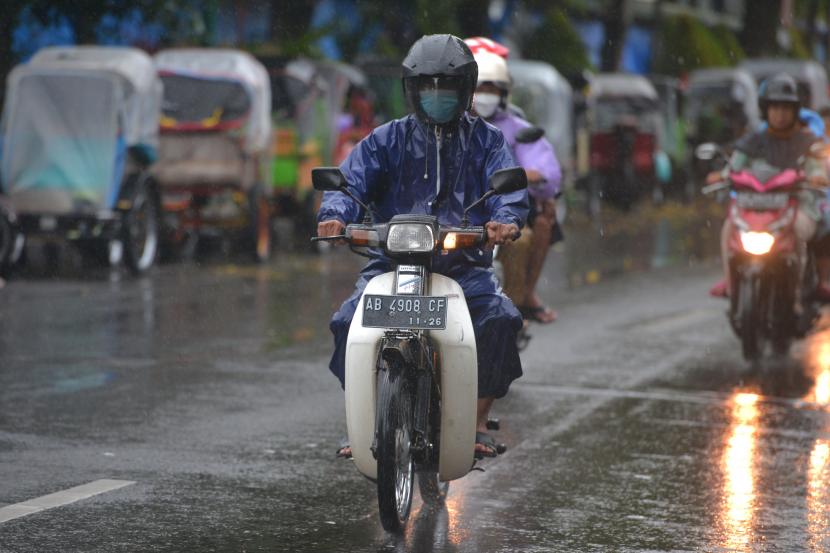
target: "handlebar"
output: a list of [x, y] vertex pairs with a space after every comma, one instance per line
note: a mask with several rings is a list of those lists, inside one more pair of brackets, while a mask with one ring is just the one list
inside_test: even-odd
[[[390, 226], [387, 222], [382, 224], [348, 224], [342, 234], [327, 237], [317, 236], [311, 238], [311, 242], [342, 241], [353, 247], [360, 247], [371, 248], [376, 247], [385, 248]], [[487, 232], [484, 226], [474, 226], [458, 227], [441, 225], [439, 229], [434, 250], [447, 250], [480, 248], [487, 243]], [[512, 238], [516, 241], [521, 235], [521, 231], [517, 231]]]

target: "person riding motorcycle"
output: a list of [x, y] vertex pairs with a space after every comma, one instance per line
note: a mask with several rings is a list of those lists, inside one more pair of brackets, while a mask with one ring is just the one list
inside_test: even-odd
[[552, 144], [543, 137], [531, 143], [517, 143], [516, 136], [520, 130], [533, 125], [507, 108], [512, 81], [505, 58], [488, 49], [479, 49], [474, 55], [479, 68], [478, 82], [472, 106], [478, 115], [502, 131], [518, 162], [526, 171], [529, 183], [530, 205], [528, 224], [530, 231], [525, 233], [518, 243], [509, 245], [500, 250], [499, 257], [504, 266], [504, 292], [512, 299], [525, 319], [545, 324], [555, 322], [557, 314], [543, 303], [535, 290], [549, 249], [556, 220], [556, 208], [554, 199], [560, 190], [561, 170]]
[[[486, 193], [489, 177], [498, 170], [517, 166], [502, 133], [469, 113], [479, 70], [469, 48], [458, 37], [446, 35], [426, 35], [414, 43], [402, 64], [404, 93], [414, 113], [376, 128], [352, 150], [340, 167], [347, 181], [349, 190], [364, 203], [371, 203], [375, 222], [389, 221], [395, 214], [425, 214], [437, 216], [442, 224], [459, 225], [465, 208]], [[515, 337], [522, 327], [522, 317], [509, 299], [501, 293], [492, 266], [492, 246], [515, 239], [526, 220], [528, 209], [527, 190], [490, 197], [484, 204], [470, 212], [470, 223], [486, 227], [488, 248], [480, 250], [460, 250], [433, 256], [432, 271], [451, 277], [461, 284], [474, 325], [478, 360], [478, 395], [476, 453], [491, 457], [497, 454], [495, 442], [485, 429], [493, 401], [506, 395], [511, 382], [523, 374]], [[363, 267], [354, 292], [333, 316], [330, 326], [336, 346], [329, 367], [344, 386], [345, 370], [345, 348], [351, 321], [364, 288], [373, 276], [392, 270], [391, 260], [377, 256]], [[360, 222], [362, 214], [358, 204], [341, 192], [325, 192], [318, 215], [318, 235], [324, 237], [341, 236], [347, 223]], [[349, 457], [351, 450], [345, 443], [337, 455]]]
[[[758, 102], [767, 126], [743, 137], [737, 142], [729, 164], [722, 173], [711, 175], [707, 180], [711, 182], [728, 178], [729, 171], [738, 171], [751, 165], [754, 160], [764, 160], [770, 165], [780, 170], [800, 168], [800, 159], [805, 158], [804, 170], [809, 184], [815, 186], [826, 186], [827, 174], [821, 161], [810, 155], [811, 147], [820, 140], [799, 119], [801, 104], [795, 80], [787, 74], [780, 74], [770, 78], [762, 87]], [[821, 217], [815, 197], [810, 191], [799, 194], [799, 208], [794, 225], [798, 243], [799, 260], [802, 272], [806, 263], [807, 245], [816, 233], [817, 223]], [[721, 243], [724, 278], [712, 287], [710, 294], [717, 297], [727, 297], [730, 293], [728, 249], [728, 241], [732, 231], [732, 222], [728, 217], [722, 228]], [[821, 296], [830, 291], [820, 286], [818, 291]]]

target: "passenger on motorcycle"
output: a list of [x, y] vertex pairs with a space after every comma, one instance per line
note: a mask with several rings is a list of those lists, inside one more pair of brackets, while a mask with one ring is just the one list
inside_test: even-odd
[[[403, 89], [414, 113], [376, 128], [355, 147], [340, 167], [347, 180], [350, 191], [364, 202], [372, 204], [376, 222], [384, 222], [399, 214], [428, 214], [437, 216], [442, 224], [457, 225], [462, 221], [463, 209], [486, 193], [489, 177], [498, 170], [517, 166], [501, 131], [469, 114], [478, 74], [477, 65], [468, 47], [458, 38], [451, 35], [429, 35], [421, 38], [411, 48], [403, 63]], [[475, 330], [478, 361], [478, 399], [476, 452], [485, 456], [497, 455], [495, 441], [485, 432], [489, 411], [495, 399], [505, 396], [512, 381], [523, 375], [515, 337], [522, 326], [521, 314], [500, 290], [492, 268], [492, 246], [513, 240], [525, 222], [528, 210], [527, 191], [522, 191], [492, 197], [470, 213], [470, 224], [486, 226], [488, 245], [486, 250], [460, 250], [433, 257], [432, 271], [454, 278], [463, 289]], [[329, 367], [344, 386], [345, 370], [345, 347], [350, 325], [363, 290], [372, 277], [393, 270], [390, 260], [383, 257], [370, 260], [361, 272], [354, 292], [333, 316], [330, 326], [336, 345]], [[342, 235], [346, 223], [360, 222], [361, 208], [346, 195], [338, 192], [325, 192], [318, 216], [318, 236], [325, 237]], [[337, 453], [349, 457], [351, 450], [347, 445]]]
[[503, 285], [505, 293], [513, 300], [525, 319], [547, 324], [558, 318], [554, 310], [545, 306], [535, 290], [552, 240], [556, 217], [555, 197], [560, 191], [561, 171], [552, 144], [543, 137], [531, 143], [517, 143], [516, 136], [520, 130], [532, 126], [529, 122], [508, 110], [508, 101], [512, 81], [505, 58], [486, 49], [480, 49], [474, 56], [479, 67], [478, 82], [473, 103], [474, 110], [481, 117], [501, 130], [517, 161], [525, 170], [528, 176], [530, 208], [528, 223], [530, 229], [517, 243], [508, 245], [499, 251], [499, 257], [504, 267]]
[[[827, 174], [821, 161], [810, 155], [810, 149], [819, 139], [800, 120], [798, 115], [801, 105], [794, 79], [783, 73], [769, 79], [762, 88], [759, 100], [762, 115], [768, 123], [766, 127], [756, 132], [746, 135], [737, 142], [729, 164], [717, 178], [725, 179], [730, 171], [738, 171], [751, 165], [752, 161], [761, 159], [780, 170], [801, 168], [800, 159], [806, 158], [804, 169], [809, 185], [824, 187], [827, 183]], [[805, 191], [799, 195], [799, 208], [795, 222], [795, 232], [798, 239], [799, 260], [803, 271], [806, 261], [808, 243], [816, 233], [817, 223], [821, 217], [815, 196], [811, 192]], [[731, 222], [728, 217], [723, 226], [721, 237], [721, 248], [724, 272], [724, 279], [713, 286], [709, 293], [714, 296], [727, 297], [730, 292], [728, 252], [728, 240], [732, 230]], [[819, 294], [830, 291], [820, 285]]]

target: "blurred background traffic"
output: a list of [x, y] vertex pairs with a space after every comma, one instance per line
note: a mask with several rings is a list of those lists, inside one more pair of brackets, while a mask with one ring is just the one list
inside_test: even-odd
[[[680, 225], [684, 250], [701, 257], [714, 252], [707, 213], [720, 218], [723, 210], [700, 199], [698, 192], [710, 165], [691, 156], [696, 145], [711, 141], [726, 146], [761, 123], [757, 100], [760, 81], [782, 70], [795, 76], [805, 105], [817, 111], [829, 104], [827, 75], [830, 5], [826, 0], [432, 0], [371, 2], [363, 0], [141, 0], [19, 1], [6, 4], [0, 23], [0, 75], [5, 81], [0, 163], [0, 269], [5, 276], [39, 259], [47, 270], [63, 244], [71, 244], [86, 264], [123, 265], [136, 274], [147, 270], [158, 260], [187, 259], [208, 249], [264, 262], [278, 250], [309, 250], [319, 198], [310, 186], [311, 167], [337, 164], [377, 125], [408, 112], [400, 81], [400, 61], [411, 44], [422, 34], [448, 32], [463, 37], [491, 37], [508, 47], [513, 101], [553, 144], [563, 169], [563, 198], [557, 203], [559, 219], [613, 236], [615, 223], [636, 235], [637, 219], [617, 219], [619, 213], [642, 209], [658, 228]], [[650, 263], [671, 253], [665, 239], [655, 235], [647, 256]]]

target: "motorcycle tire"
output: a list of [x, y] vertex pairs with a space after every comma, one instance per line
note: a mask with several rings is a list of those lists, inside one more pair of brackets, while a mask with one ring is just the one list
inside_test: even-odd
[[761, 312], [759, 303], [760, 295], [760, 279], [756, 277], [747, 277], [740, 282], [738, 293], [738, 315], [740, 323], [740, 333], [743, 355], [746, 361], [755, 362], [759, 360], [762, 352], [761, 333], [762, 329]]
[[413, 401], [411, 389], [404, 377], [396, 371], [380, 370], [378, 374], [377, 433], [377, 483], [379, 512], [382, 525], [385, 530], [392, 533], [399, 533], [403, 531], [411, 509], [414, 474], [414, 462], [410, 446], [413, 433]]
[[449, 482], [441, 481], [436, 471], [422, 471], [418, 473], [418, 483], [420, 495], [423, 502], [428, 505], [435, 506], [441, 505], [445, 502], [448, 492], [449, 486]]

